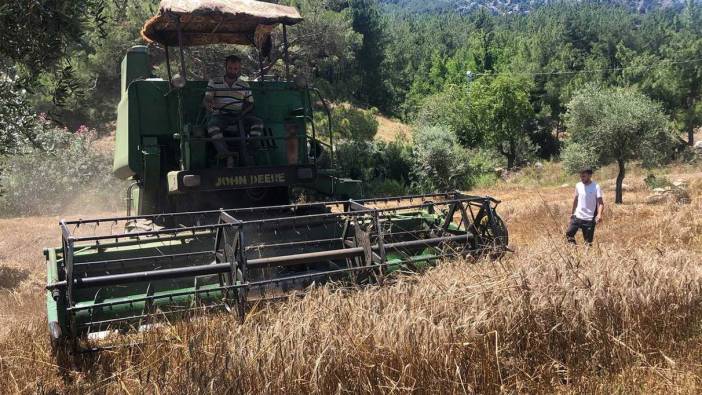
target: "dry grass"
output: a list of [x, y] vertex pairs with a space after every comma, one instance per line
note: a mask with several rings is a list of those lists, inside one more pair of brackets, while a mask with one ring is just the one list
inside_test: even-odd
[[[37, 219], [32, 231], [52, 237], [14, 242], [14, 250], [28, 251], [22, 259], [3, 260], [0, 267], [31, 265], [30, 274], [20, 283], [34, 291], [20, 295], [28, 300], [22, 308], [13, 309], [7, 333], [0, 336], [0, 387], [8, 392], [187, 393], [334, 393], [350, 392], [491, 393], [499, 392], [622, 393], [699, 393], [702, 386], [702, 245], [702, 181], [692, 176], [693, 204], [684, 206], [649, 206], [641, 203], [648, 192], [636, 184], [625, 196], [626, 204], [608, 209], [606, 222], [597, 228], [597, 245], [589, 250], [564, 245], [562, 238], [573, 188], [538, 188], [502, 185], [496, 194], [506, 202], [500, 208], [510, 229], [516, 252], [499, 262], [448, 262], [421, 275], [400, 278], [392, 285], [354, 290], [318, 289], [303, 298], [254, 309], [243, 326], [226, 314], [168, 327], [147, 336], [171, 341], [85, 356], [73, 362], [58, 364], [50, 355], [37, 271], [42, 272], [38, 242], [51, 241], [56, 230], [52, 219], [45, 229]], [[5, 231], [12, 221], [0, 222]], [[608, 204], [614, 194], [607, 192]]]
[[399, 138], [409, 138], [411, 135], [411, 126], [398, 120], [381, 115], [377, 115], [376, 118], [378, 121], [378, 131], [375, 138], [388, 142], [392, 142]]

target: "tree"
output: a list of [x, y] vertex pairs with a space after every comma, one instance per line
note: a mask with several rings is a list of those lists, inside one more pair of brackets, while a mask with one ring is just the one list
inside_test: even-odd
[[[569, 103], [565, 119], [567, 129], [570, 134], [570, 139], [564, 153], [564, 158], [573, 158], [566, 163], [571, 169], [577, 166], [574, 158], [579, 157], [578, 162], [588, 161], [590, 165], [604, 165], [616, 162], [618, 166], [615, 203], [622, 203], [622, 185], [625, 175], [626, 163], [633, 160], [641, 160], [643, 165], [647, 167], [659, 164], [669, 158], [674, 148], [674, 135], [671, 130], [671, 126], [660, 105], [641, 93], [631, 88], [598, 88], [594, 86], [589, 86], [577, 92]], [[590, 155], [577, 155], [585, 151]]]
[[429, 125], [445, 125], [452, 131], [461, 138], [463, 145], [470, 147], [478, 147], [483, 141], [482, 135], [473, 126], [470, 111], [471, 105], [469, 99], [469, 91], [466, 83], [462, 86], [458, 85], [448, 85], [443, 91], [426, 97], [422, 102], [415, 119], [418, 124]]
[[533, 109], [529, 99], [530, 82], [506, 75], [500, 75], [496, 77], [489, 76], [481, 78], [470, 86], [470, 105], [469, 112], [474, 130], [467, 136], [463, 134], [458, 136], [464, 141], [468, 136], [482, 136], [487, 145], [501, 153], [507, 160], [507, 168], [513, 168], [519, 161], [523, 159], [528, 150], [529, 142], [527, 131], [528, 123], [534, 119]]
[[51, 68], [66, 55], [66, 51], [73, 43], [78, 42], [85, 28], [86, 15], [91, 3], [87, 1], [43, 1], [11, 0], [0, 5], [0, 58], [8, 59], [23, 67], [22, 71], [33, 77], [47, 68]]
[[363, 35], [363, 42], [356, 54], [359, 75], [361, 80], [360, 90], [356, 96], [366, 103], [383, 108], [388, 108], [383, 82], [383, 74], [382, 65], [384, 57], [384, 49], [385, 43], [384, 28], [378, 5], [376, 0], [348, 0], [353, 16], [353, 30]]

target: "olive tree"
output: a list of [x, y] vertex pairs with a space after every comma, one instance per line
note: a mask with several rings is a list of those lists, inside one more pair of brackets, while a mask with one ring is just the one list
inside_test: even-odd
[[574, 169], [582, 165], [598, 166], [617, 162], [618, 172], [616, 183], [616, 203], [622, 203], [622, 185], [626, 169], [626, 163], [633, 160], [640, 160], [645, 167], [650, 167], [658, 164], [670, 157], [674, 148], [674, 136], [671, 126], [660, 105], [641, 93], [631, 88], [600, 88], [589, 86], [577, 92], [568, 104], [565, 119], [566, 126], [570, 136], [563, 156], [567, 168]]

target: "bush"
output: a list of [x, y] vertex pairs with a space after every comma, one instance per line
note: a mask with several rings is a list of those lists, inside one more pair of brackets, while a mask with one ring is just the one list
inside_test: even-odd
[[448, 85], [445, 90], [427, 97], [423, 100], [421, 105], [417, 112], [415, 119], [416, 123], [427, 125], [446, 125], [459, 136], [460, 136], [464, 145], [471, 147], [475, 147], [481, 144], [484, 136], [477, 131], [471, 118], [469, 92], [467, 87], [463, 86]]
[[391, 179], [399, 181], [406, 182], [410, 179], [412, 164], [412, 149], [410, 145], [398, 139], [392, 142], [376, 141], [373, 159], [374, 176], [383, 180], [387, 179]]
[[26, 92], [20, 89], [11, 82], [4, 79], [0, 73], [0, 155], [9, 155], [22, 153], [28, 149], [37, 148], [43, 149], [42, 142], [38, 137], [48, 127], [48, 123], [39, 121], [33, 111], [31, 105], [27, 99]]
[[124, 184], [111, 176], [111, 166], [110, 159], [91, 150], [90, 145], [95, 136], [95, 132], [83, 127], [73, 134], [65, 129], [52, 128], [48, 121], [39, 119], [34, 126], [37, 133], [33, 139], [33, 143], [22, 143], [15, 154], [2, 156], [0, 166], [3, 170], [0, 176], [0, 211], [5, 215], [21, 215], [54, 213], [79, 200], [85, 202], [89, 200], [94, 201], [103, 209], [113, 208], [118, 205], [123, 194], [118, 191]]
[[399, 196], [406, 195], [408, 192], [408, 188], [406, 184], [402, 181], [394, 179], [384, 179], [386, 180], [371, 182], [365, 192], [370, 196], [376, 197]]
[[372, 196], [383, 196], [404, 194], [412, 190], [416, 192], [445, 191], [456, 189], [467, 189], [474, 185], [486, 186], [494, 184], [497, 180], [495, 169], [502, 161], [501, 156], [495, 152], [487, 150], [467, 150], [459, 144], [454, 133], [440, 127], [420, 127], [415, 130], [411, 145], [399, 139], [392, 142], [374, 141], [376, 142], [346, 141], [336, 145], [336, 167], [340, 176], [362, 180], [366, 184], [365, 193]]
[[644, 180], [644, 181], [648, 188], [653, 189], [660, 188], [664, 188], [673, 186], [673, 185], [669, 178], [665, 176], [656, 176], [653, 174], [649, 174]]
[[393, 179], [402, 182], [406, 181], [410, 178], [412, 150], [410, 146], [398, 140], [390, 143], [382, 141], [365, 142], [359, 141], [345, 141], [336, 144], [335, 156], [336, 160], [336, 167], [342, 176], [358, 179], [368, 182], [375, 180]]
[[335, 144], [335, 166], [340, 176], [352, 178], [365, 181], [372, 179], [373, 173], [373, 158], [375, 149], [375, 145], [371, 142], [353, 141], [347, 141]]
[[[368, 110], [360, 109], [344, 104], [333, 107], [331, 111], [332, 125], [332, 129], [335, 139], [369, 142], [373, 140], [378, 130], [379, 123], [376, 117], [378, 110], [374, 108]], [[321, 113], [317, 113], [318, 118], [319, 130], [325, 133], [328, 129], [328, 121], [326, 116], [321, 117]]]
[[422, 126], [415, 129], [413, 136], [413, 163], [412, 168], [413, 188], [421, 192], [438, 191], [444, 191], [456, 189], [466, 189], [470, 187], [470, 153], [460, 146], [455, 135], [447, 127], [431, 126]]

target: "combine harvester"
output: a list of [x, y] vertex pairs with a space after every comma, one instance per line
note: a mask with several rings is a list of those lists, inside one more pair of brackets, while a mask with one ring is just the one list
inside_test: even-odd
[[[503, 252], [507, 245], [507, 230], [494, 209], [499, 202], [489, 197], [468, 196], [457, 192], [387, 198], [352, 200], [362, 194], [360, 182], [336, 177], [333, 170], [333, 131], [315, 131], [313, 97], [323, 105], [324, 99], [301, 78], [289, 78], [287, 27], [303, 20], [295, 8], [248, 0], [162, 1], [159, 13], [144, 25], [143, 37], [165, 48], [168, 79], [154, 78], [147, 47], [130, 48], [122, 63], [121, 100], [119, 104], [114, 167], [115, 176], [135, 181], [128, 189], [127, 216], [60, 222], [62, 246], [45, 250], [48, 278], [46, 306], [53, 345], [68, 344], [75, 350], [95, 349], [95, 344], [109, 333], [138, 331], [164, 320], [188, 317], [195, 311], [230, 310], [242, 320], [250, 303], [283, 296], [311, 285], [332, 282], [366, 283], [378, 281], [393, 271], [420, 269], [445, 258]], [[254, 98], [254, 114], [264, 121], [264, 132], [256, 135], [239, 124], [226, 140], [235, 153], [236, 166], [226, 167], [207, 136], [205, 111], [201, 105], [208, 81], [187, 79], [184, 47], [208, 44], [232, 44], [253, 46], [260, 57], [260, 75], [249, 84]], [[272, 38], [282, 24], [281, 77], [266, 76], [265, 58], [272, 64]], [[326, 202], [291, 204], [292, 188], [328, 197]], [[171, 69], [171, 48], [178, 48], [180, 71], [174, 74]], [[324, 116], [331, 117], [324, 103]]]

